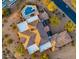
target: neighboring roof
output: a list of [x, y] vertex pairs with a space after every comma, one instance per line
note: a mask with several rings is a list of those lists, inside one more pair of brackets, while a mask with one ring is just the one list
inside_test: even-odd
[[26, 21], [22, 22], [18, 24], [17, 25], [17, 26], [19, 30], [19, 32], [23, 32], [27, 30], [28, 29], [28, 25]]
[[27, 19], [29, 17], [30, 19], [30, 15], [33, 14], [38, 14], [38, 11], [35, 5], [26, 5], [21, 12], [24, 18]]
[[9, 0], [9, 5], [7, 6], [10, 6], [16, 2], [16, 0]]
[[44, 44], [40, 46], [40, 52], [42, 52], [52, 47], [51, 42], [48, 42], [44, 43]]
[[27, 49], [30, 55], [31, 54], [32, 54], [39, 50], [38, 46], [35, 44], [32, 45], [28, 47], [27, 48]]
[[5, 6], [10, 6], [16, 2], [16, 0], [2, 0], [2, 8], [7, 7]]
[[31, 17], [28, 19], [25, 20], [29, 23], [33, 22], [40, 19], [39, 18], [38, 16], [34, 16], [32, 17]]
[[6, 0], [2, 0], [2, 8], [4, 8], [7, 4], [6, 5]]

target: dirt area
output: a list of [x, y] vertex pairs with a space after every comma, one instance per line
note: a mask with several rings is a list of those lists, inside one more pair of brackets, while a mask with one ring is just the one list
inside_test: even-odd
[[57, 52], [50, 53], [50, 59], [76, 59], [76, 47], [74, 46], [68, 45], [62, 48], [62, 49], [57, 51]]

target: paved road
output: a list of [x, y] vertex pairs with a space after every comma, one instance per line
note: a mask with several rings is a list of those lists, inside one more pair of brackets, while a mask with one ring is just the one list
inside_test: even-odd
[[62, 0], [51, 0], [64, 12], [76, 25], [76, 13]]

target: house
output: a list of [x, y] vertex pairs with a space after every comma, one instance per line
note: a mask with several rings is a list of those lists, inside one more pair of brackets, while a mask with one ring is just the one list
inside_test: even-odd
[[18, 24], [17, 25], [17, 26], [19, 30], [19, 32], [23, 32], [27, 30], [28, 30], [28, 25], [26, 21], [22, 22]]
[[35, 5], [26, 5], [22, 10], [21, 12], [23, 17], [26, 19], [30, 18], [31, 17], [39, 14], [37, 9]]

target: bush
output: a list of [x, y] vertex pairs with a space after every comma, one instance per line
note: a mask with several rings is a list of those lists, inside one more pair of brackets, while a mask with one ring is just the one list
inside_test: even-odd
[[7, 39], [7, 43], [10, 44], [14, 41], [11, 39]]
[[16, 48], [16, 52], [20, 54], [20, 55], [24, 55], [25, 54], [25, 50], [22, 44], [20, 42]]
[[60, 20], [59, 17], [55, 16], [54, 16], [50, 18], [50, 23], [51, 25], [56, 27], [57, 26], [60, 24]]
[[76, 26], [70, 19], [65, 25], [64, 28], [69, 32], [73, 32], [75, 30]]
[[48, 55], [44, 53], [42, 54], [40, 59], [48, 59]]

